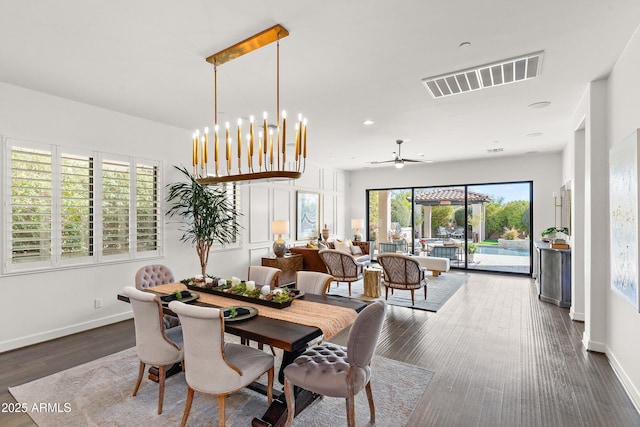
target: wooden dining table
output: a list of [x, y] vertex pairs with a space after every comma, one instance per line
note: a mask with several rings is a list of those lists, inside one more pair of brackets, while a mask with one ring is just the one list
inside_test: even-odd
[[[239, 337], [244, 341], [253, 341], [275, 347], [283, 350], [283, 359], [279, 370], [278, 379], [281, 385], [284, 381], [283, 369], [304, 352], [310, 345], [322, 339], [327, 340], [351, 324], [355, 318], [357, 313], [366, 307], [366, 302], [337, 296], [306, 295], [293, 301], [290, 307], [275, 309], [258, 305], [258, 315], [246, 320], [225, 322], [225, 332]], [[274, 390], [274, 401], [262, 417], [256, 417], [252, 422], [253, 427], [282, 426], [287, 416], [287, 408], [282, 390]], [[209, 294], [193, 291], [201, 296], [190, 304], [220, 308], [230, 306], [253, 306], [250, 304], [229, 298], [215, 299], [215, 304], [207, 301]], [[296, 391], [296, 415], [320, 396], [299, 388]], [[161, 295], [169, 294], [176, 290], [186, 289], [181, 283], [148, 288], [145, 290]], [[266, 395], [266, 387], [255, 382], [250, 388]], [[117, 299], [129, 303], [128, 296], [118, 293]], [[318, 321], [317, 317], [324, 317], [326, 321], [319, 326], [311, 324]], [[304, 316], [310, 310], [323, 315]], [[166, 314], [174, 314], [169, 308], [164, 305], [163, 309]], [[340, 321], [331, 318], [331, 312], [337, 313], [335, 317], [339, 317]]]

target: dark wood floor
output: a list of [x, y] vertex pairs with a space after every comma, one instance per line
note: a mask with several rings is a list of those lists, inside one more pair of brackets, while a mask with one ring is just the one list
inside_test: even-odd
[[[582, 324], [569, 319], [567, 310], [540, 301], [536, 298], [535, 285], [532, 280], [520, 277], [473, 273], [470, 279], [438, 313], [432, 313], [390, 306], [377, 351], [379, 355], [424, 367], [436, 373], [409, 422], [409, 426], [612, 426], [640, 426], [640, 418], [603, 354], [585, 352], [581, 345]], [[26, 348], [0, 354], [0, 402], [14, 402], [7, 388], [134, 346], [133, 322], [127, 321]], [[28, 417], [0, 413], [0, 426], [33, 426]], [[344, 331], [331, 341], [344, 345], [348, 332]], [[372, 385], [375, 389], [375, 372]]]

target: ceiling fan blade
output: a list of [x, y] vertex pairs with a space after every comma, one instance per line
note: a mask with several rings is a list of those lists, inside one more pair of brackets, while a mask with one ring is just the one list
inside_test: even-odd
[[395, 159], [391, 160], [381, 161], [375, 161], [367, 162], [370, 164], [377, 164], [390, 163], [394, 163], [395, 161]]

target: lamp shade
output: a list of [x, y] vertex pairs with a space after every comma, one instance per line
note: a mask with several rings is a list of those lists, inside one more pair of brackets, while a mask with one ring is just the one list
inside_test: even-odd
[[273, 220], [271, 226], [271, 230], [272, 234], [278, 235], [287, 234], [289, 233], [289, 221], [287, 220]]
[[352, 219], [351, 222], [351, 227], [355, 229], [358, 229], [363, 228], [364, 224], [364, 220], [362, 219]]

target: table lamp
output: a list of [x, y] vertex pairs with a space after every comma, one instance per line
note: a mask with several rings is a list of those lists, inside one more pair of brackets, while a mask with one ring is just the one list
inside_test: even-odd
[[286, 247], [285, 242], [282, 238], [283, 234], [289, 234], [289, 220], [273, 220], [271, 226], [271, 233], [279, 236], [273, 245], [273, 250], [276, 257], [283, 257], [286, 251]]
[[352, 219], [351, 222], [351, 226], [354, 230], [355, 228], [354, 237], [353, 241], [361, 241], [361, 235], [360, 230], [364, 225], [364, 220], [362, 219]]

